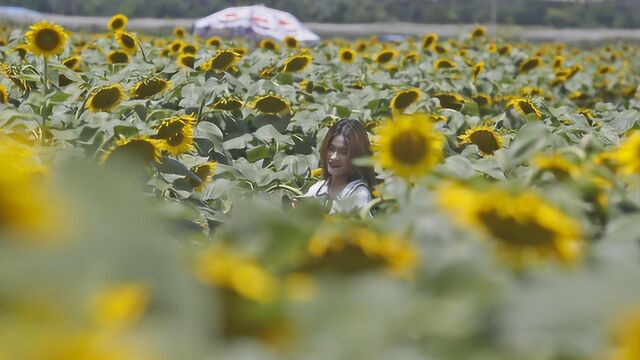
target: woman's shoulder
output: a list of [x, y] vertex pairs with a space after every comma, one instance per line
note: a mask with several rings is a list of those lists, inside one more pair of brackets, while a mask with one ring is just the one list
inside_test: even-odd
[[309, 197], [307, 196], [312, 196], [321, 195], [321, 188], [325, 185], [326, 181], [325, 179], [320, 179], [322, 180], [319, 180], [310, 187], [309, 190], [302, 196]]
[[360, 198], [364, 195], [371, 196], [369, 188], [366, 182], [362, 179], [357, 179], [348, 183], [343, 190], [341, 194], [343, 198], [349, 197], [357, 194]]

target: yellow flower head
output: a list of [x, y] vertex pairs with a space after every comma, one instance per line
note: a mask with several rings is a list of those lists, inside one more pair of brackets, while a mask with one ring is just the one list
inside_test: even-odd
[[411, 88], [413, 89], [404, 90], [397, 93], [392, 99], [390, 104], [393, 111], [397, 111], [401, 112], [405, 109], [419, 100], [421, 96], [420, 90], [416, 88]]
[[95, 112], [111, 112], [125, 97], [125, 93], [123, 87], [117, 83], [115, 84], [102, 86], [95, 89], [89, 97], [86, 102], [90, 111]]
[[289, 48], [296, 48], [299, 46], [299, 42], [298, 41], [295, 37], [289, 36], [285, 36], [285, 37], [283, 41], [286, 47]]
[[519, 67], [520, 72], [527, 72], [534, 69], [538, 67], [542, 64], [542, 61], [540, 57], [533, 57], [529, 59], [526, 59], [528, 60], [522, 62]]
[[419, 53], [416, 51], [411, 51], [407, 53], [406, 53], [404, 57], [404, 64], [415, 64], [419, 61], [420, 57]]
[[472, 71], [472, 79], [474, 82], [476, 81], [478, 76], [484, 71], [484, 62], [480, 61], [480, 62], [473, 66]]
[[278, 45], [275, 41], [271, 39], [265, 38], [266, 39], [262, 39], [259, 43], [259, 48], [275, 51], [279, 50], [279, 46]]
[[185, 28], [181, 27], [177, 26], [179, 27], [175, 27], [173, 31], [174, 36], [178, 38], [183, 38], [185, 35], [186, 37], [187, 32]]
[[114, 34], [116, 40], [124, 52], [130, 55], [134, 55], [137, 51], [138, 47], [138, 42], [133, 34], [123, 31], [119, 31]]
[[131, 96], [135, 98], [143, 99], [147, 99], [152, 97], [167, 90], [171, 87], [171, 83], [168, 81], [159, 77], [154, 77], [142, 80], [135, 84], [131, 92]]
[[443, 135], [433, 129], [433, 125], [426, 114], [414, 114], [412, 115], [398, 115], [393, 119], [389, 119], [380, 124], [375, 130], [378, 140], [373, 146], [375, 159], [380, 166], [391, 171], [397, 175], [408, 179], [412, 179], [425, 174], [434, 166], [439, 163], [443, 156], [444, 139]]
[[124, 31], [126, 27], [128, 20], [128, 19], [125, 15], [121, 14], [117, 14], [110, 18], [108, 22], [108, 27], [111, 31], [115, 32], [120, 31]]
[[576, 177], [580, 171], [579, 167], [572, 163], [563, 156], [559, 154], [551, 154], [547, 155], [539, 154], [533, 158], [533, 165], [541, 171], [547, 171], [551, 173], [559, 180], [563, 180]]
[[195, 122], [195, 118], [191, 116], [183, 115], [181, 116], [175, 116], [163, 121], [160, 125], [156, 127], [156, 133], [152, 138], [159, 140], [159, 142], [161, 149], [175, 156], [180, 154], [192, 152], [194, 150], [193, 139], [193, 135]]
[[471, 98], [475, 101], [479, 108], [484, 108], [489, 107], [492, 103], [493, 101], [489, 95], [482, 93], [480, 93], [475, 96]]
[[232, 96], [233, 97], [221, 98], [210, 104], [209, 107], [217, 110], [230, 111], [236, 110], [242, 107], [243, 103], [238, 97]]
[[0, 84], [0, 103], [5, 104], [8, 102], [9, 98], [9, 94], [7, 89], [4, 85]]
[[496, 186], [482, 191], [477, 191], [461, 185], [448, 185], [438, 190], [438, 203], [458, 224], [484, 233], [502, 257], [514, 266], [519, 267], [543, 260], [557, 260], [570, 264], [580, 258], [583, 249], [582, 230], [577, 221], [531, 191], [511, 192]]
[[143, 285], [134, 283], [128, 283], [124, 284], [119, 284], [103, 291], [95, 295], [91, 303], [91, 314], [94, 323], [103, 328], [118, 330], [132, 326], [141, 318], [147, 306], [149, 300], [148, 291]]
[[190, 184], [194, 187], [194, 191], [200, 191], [204, 190], [206, 186], [210, 183], [214, 175], [217, 168], [217, 163], [212, 161], [206, 163], [198, 165], [190, 170], [197, 175], [201, 182], [197, 182], [189, 177]]
[[276, 95], [269, 94], [258, 98], [254, 102], [253, 106], [258, 112], [266, 114], [277, 114], [286, 112], [290, 111], [290, 106], [288, 102], [284, 99]]
[[437, 71], [444, 69], [453, 69], [457, 68], [457, 67], [456, 63], [450, 60], [446, 59], [438, 59], [434, 64], [434, 69]]
[[177, 60], [177, 63], [179, 66], [188, 68], [193, 69], [195, 68], [195, 56], [192, 54], [180, 54]]
[[486, 35], [486, 31], [485, 27], [481, 26], [477, 26], [472, 30], [470, 35], [471, 35], [472, 38], [481, 38], [485, 36]]
[[489, 125], [478, 125], [466, 131], [463, 135], [459, 136], [460, 144], [475, 144], [483, 155], [491, 155], [498, 149], [502, 148], [503, 140], [493, 127]]
[[160, 163], [161, 149], [162, 144], [159, 140], [143, 137], [135, 137], [128, 139], [118, 139], [112, 147], [112, 148], [103, 154], [100, 160], [100, 163], [106, 166], [110, 166], [114, 164], [137, 162], [144, 164]]
[[29, 50], [27, 46], [23, 44], [19, 44], [21, 45], [17, 45], [13, 50], [13, 52], [17, 52], [20, 58], [23, 59], [25, 58], [27, 53]]
[[296, 55], [291, 57], [285, 61], [283, 68], [283, 72], [298, 72], [303, 70], [311, 64], [313, 59], [310, 55], [303, 54], [301, 55]]
[[72, 56], [62, 61], [62, 64], [68, 68], [74, 71], [78, 69], [80, 64], [81, 60], [80, 56]]
[[612, 154], [613, 159], [616, 164], [619, 165], [620, 169], [623, 173], [628, 175], [640, 173], [640, 157], [637, 155], [640, 154], [640, 132], [634, 132], [624, 140], [622, 143]]
[[42, 20], [41, 22], [31, 25], [28, 32], [25, 34], [26, 38], [26, 42], [29, 49], [34, 55], [41, 55], [47, 57], [60, 54], [64, 49], [68, 37], [63, 28], [56, 24], [52, 24]]
[[343, 48], [339, 50], [339, 60], [343, 62], [349, 64], [353, 62], [357, 56], [355, 51], [351, 49], [347, 48]]
[[426, 50], [432, 47], [436, 43], [438, 39], [438, 35], [436, 34], [427, 34], [429, 35], [425, 35], [422, 40], [422, 49]]
[[539, 109], [529, 100], [522, 98], [515, 98], [508, 102], [507, 106], [515, 108], [517, 111], [525, 116], [532, 114], [534, 114], [536, 118], [540, 119], [542, 115]]
[[220, 37], [216, 36], [211, 36], [213, 37], [208, 38], [206, 42], [207, 46], [218, 48], [222, 45], [222, 40]]
[[129, 55], [126, 53], [122, 51], [112, 51], [107, 55], [107, 59], [108, 63], [113, 64], [127, 64], [129, 61]]
[[380, 64], [386, 64], [393, 60], [397, 55], [397, 51], [388, 49], [384, 50], [383, 50], [377, 54], [374, 58], [374, 61]]
[[607, 360], [631, 360], [640, 359], [640, 337], [637, 335], [640, 334], [640, 311], [636, 311], [625, 313], [624, 317], [617, 321], [613, 337], [615, 344], [606, 359]]
[[218, 50], [214, 56], [203, 66], [207, 70], [213, 70], [219, 72], [226, 71], [240, 59], [240, 56], [241, 55], [232, 50], [227, 49], [223, 50]]
[[198, 48], [196, 45], [192, 44], [186, 44], [181, 48], [181, 52], [187, 54], [194, 54], [194, 56], [197, 52]]
[[432, 96], [439, 99], [440, 105], [441, 107], [450, 109], [460, 111], [464, 105], [464, 104], [468, 103], [469, 100], [456, 93], [437, 93]]

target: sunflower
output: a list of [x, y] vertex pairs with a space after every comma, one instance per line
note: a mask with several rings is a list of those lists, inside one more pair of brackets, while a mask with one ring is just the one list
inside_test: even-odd
[[547, 171], [551, 173], [559, 180], [563, 180], [576, 177], [579, 172], [579, 168], [561, 155], [557, 154], [543, 155], [545, 154], [538, 154], [533, 159], [533, 164], [541, 171]]
[[23, 59], [25, 58], [28, 51], [28, 47], [25, 45], [23, 44], [19, 44], [21, 45], [17, 45], [13, 50], [15, 52], [17, 52], [20, 58]]
[[520, 72], [527, 72], [534, 69], [538, 67], [542, 64], [542, 61], [540, 57], [533, 57], [529, 59], [528, 59], [520, 64], [519, 69]]
[[220, 37], [216, 36], [211, 36], [213, 37], [208, 38], [206, 42], [207, 46], [219, 48], [222, 44], [222, 40]]
[[484, 62], [480, 61], [480, 62], [473, 66], [472, 71], [472, 79], [474, 83], [481, 72], [482, 73], [484, 70]]
[[197, 52], [198, 48], [196, 45], [190, 44], [186, 44], [181, 48], [181, 52], [185, 54], [191, 54], [195, 55]]
[[640, 132], [634, 132], [624, 140], [620, 146], [611, 154], [614, 161], [619, 167], [622, 172], [623, 173], [628, 175], [640, 173], [640, 161], [638, 155], [640, 152]]
[[491, 106], [492, 102], [492, 100], [490, 96], [486, 94], [480, 93], [479, 93], [471, 98], [475, 101], [479, 108], [485, 108]]
[[123, 31], [119, 31], [114, 34], [116, 40], [123, 50], [125, 52], [130, 55], [134, 55], [137, 51], [138, 47], [138, 43], [134, 35], [130, 33]]
[[446, 54], [448, 53], [448, 49], [442, 45], [441, 44], [437, 44], [434, 46], [434, 50], [439, 54]]
[[193, 187], [194, 191], [198, 192], [204, 190], [206, 186], [210, 183], [217, 167], [217, 162], [211, 161], [206, 163], [198, 165], [190, 170], [197, 175], [201, 182], [199, 183], [193, 179], [189, 178], [189, 182]]
[[517, 111], [525, 116], [532, 114], [534, 114], [536, 118], [540, 119], [542, 115], [539, 109], [529, 100], [522, 98], [515, 98], [508, 102], [507, 107], [514, 107]]
[[195, 65], [195, 56], [192, 54], [180, 54], [177, 60], [177, 64], [183, 67], [194, 69]]
[[488, 53], [496, 53], [494, 52], [498, 51], [497, 45], [494, 43], [492, 42], [487, 44], [486, 49]]
[[483, 155], [492, 155], [498, 149], [502, 148], [503, 140], [493, 127], [489, 125], [478, 125], [466, 131], [463, 135], [459, 136], [460, 144], [475, 144]]
[[437, 93], [432, 96], [439, 99], [440, 105], [441, 107], [459, 111], [461, 110], [465, 103], [467, 103], [469, 100], [456, 93]]
[[154, 139], [143, 137], [135, 137], [128, 139], [118, 139], [112, 147], [112, 148], [103, 154], [100, 160], [100, 163], [106, 166], [110, 166], [114, 164], [118, 164], [134, 162], [141, 162], [145, 164], [155, 163], [159, 163], [161, 154], [160, 151], [160, 141]]
[[111, 51], [107, 56], [107, 61], [111, 64], [125, 64], [129, 63], [129, 55], [126, 53], [122, 51]]
[[615, 341], [615, 345], [606, 358], [606, 360], [633, 360], [640, 359], [640, 337], [637, 336], [640, 334], [640, 311], [636, 310], [625, 313], [623, 317], [617, 322], [613, 333], [612, 340]]
[[543, 260], [557, 260], [571, 264], [580, 257], [583, 248], [582, 231], [578, 222], [555, 206], [546, 201], [533, 191], [511, 192], [496, 186], [482, 191], [474, 190], [461, 185], [449, 185], [439, 189], [437, 197], [438, 204], [451, 215], [452, 219], [464, 226], [484, 233], [502, 257], [517, 268]]
[[476, 26], [471, 32], [471, 38], [473, 38], [475, 39], [484, 37], [486, 35], [486, 31], [485, 27], [481, 26]]
[[407, 53], [406, 53], [404, 57], [404, 64], [416, 64], [419, 60], [420, 56], [418, 52], [416, 51], [411, 51]]
[[296, 48], [299, 46], [299, 42], [298, 41], [295, 37], [289, 36], [285, 36], [285, 37], [283, 41], [286, 47], [289, 48]]
[[383, 50], [377, 54], [374, 58], [374, 61], [380, 64], [386, 64], [388, 63], [396, 57], [397, 53], [395, 50], [385, 49], [387, 50]]
[[131, 91], [131, 96], [135, 98], [142, 99], [147, 99], [165, 91], [171, 87], [171, 83], [164, 79], [157, 77], [153, 77], [137, 82]]
[[117, 14], [110, 18], [108, 22], [108, 27], [111, 31], [115, 32], [119, 31], [123, 31], [126, 27], [128, 20], [128, 19], [125, 15], [121, 14]]
[[186, 29], [182, 27], [176, 27], [173, 29], [173, 33], [175, 37], [179, 38], [183, 38], [187, 33]]
[[283, 68], [283, 72], [298, 72], [303, 70], [311, 64], [313, 58], [309, 55], [303, 54], [301, 55], [296, 55], [291, 57], [285, 61]]
[[433, 33], [431, 34], [425, 35], [422, 40], [422, 49], [425, 50], [429, 49], [430, 48], [436, 43], [438, 39], [438, 35]]
[[421, 96], [420, 90], [416, 88], [411, 88], [413, 89], [404, 90], [397, 93], [392, 99], [390, 103], [392, 109], [395, 111], [401, 112], [405, 110], [405, 109], [419, 100]]
[[62, 64], [66, 67], [72, 70], [77, 70], [80, 64], [81, 59], [80, 56], [72, 56], [62, 61]]
[[279, 48], [278, 44], [274, 41], [274, 40], [266, 38], [264, 39], [263, 39], [259, 42], [259, 46], [260, 48], [274, 51], [277, 51]]
[[544, 89], [538, 87], [524, 86], [520, 91], [521, 95], [525, 97], [541, 96], [545, 96], [545, 92]]
[[119, 104], [125, 97], [125, 93], [123, 87], [117, 83], [115, 84], [102, 86], [95, 89], [86, 101], [87, 105], [90, 111], [95, 112], [101, 112], [99, 111], [109, 112]]
[[498, 48], [498, 53], [503, 56], [509, 55], [511, 53], [512, 47], [509, 43]]
[[184, 41], [180, 40], [175, 40], [169, 44], [169, 49], [175, 54], [179, 53], [184, 45], [185, 45]]
[[215, 101], [208, 106], [216, 110], [231, 111], [236, 110], [241, 108], [243, 104], [241, 100], [234, 96], [231, 97], [221, 98]]
[[36, 55], [41, 55], [46, 58], [53, 55], [59, 55], [64, 49], [67, 39], [67, 35], [62, 27], [56, 24], [52, 24], [42, 20], [41, 22], [31, 25], [28, 32], [25, 34], [27, 46], [32, 53]]
[[9, 94], [7, 89], [4, 85], [0, 84], [0, 103], [5, 104], [7, 103], [9, 98]]
[[442, 69], [454, 69], [458, 66], [452, 61], [447, 59], [438, 59], [434, 64], [434, 68], [437, 72], [438, 71]]
[[389, 119], [381, 123], [374, 131], [379, 140], [373, 145], [374, 151], [374, 158], [381, 167], [389, 169], [397, 175], [410, 180], [426, 173], [434, 166], [439, 163], [443, 156], [444, 137], [433, 129], [433, 125], [425, 114], [415, 114], [411, 115], [398, 115], [393, 119]]
[[339, 50], [339, 60], [347, 64], [351, 64], [355, 59], [357, 54], [354, 50], [347, 48], [343, 48]]
[[554, 69], [560, 68], [563, 64], [565, 60], [564, 56], [558, 55], [554, 57], [553, 66]]
[[232, 50], [227, 49], [223, 50], [218, 50], [214, 56], [204, 65], [204, 69], [209, 70], [213, 70], [219, 72], [227, 70], [240, 59], [240, 55]]
[[253, 106], [258, 112], [266, 114], [277, 114], [290, 111], [290, 107], [289, 103], [284, 99], [276, 95], [266, 95], [259, 98], [254, 102]]
[[181, 116], [175, 116], [163, 121], [160, 125], [156, 127], [156, 133], [152, 138], [159, 140], [161, 149], [175, 156], [184, 153], [188, 153], [194, 151], [193, 140], [193, 135], [195, 120], [192, 116], [183, 115]]

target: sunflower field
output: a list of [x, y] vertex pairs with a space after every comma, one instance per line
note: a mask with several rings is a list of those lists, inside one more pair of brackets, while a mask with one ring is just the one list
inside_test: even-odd
[[[614, 43], [581, 47], [558, 43], [531, 44], [490, 36], [482, 26], [456, 39], [440, 39], [434, 33], [400, 42], [330, 39], [308, 48], [291, 37], [281, 41], [194, 37], [179, 27], [172, 36], [152, 37], [127, 30], [127, 17], [116, 14], [101, 33], [73, 33], [46, 21], [21, 29], [0, 27], [0, 360], [315, 359], [640, 360], [640, 130], [639, 118], [640, 48], [636, 44]], [[367, 127], [375, 155], [357, 162], [374, 165], [378, 175], [373, 201], [359, 213], [328, 216], [320, 204], [291, 202], [319, 178], [319, 145], [331, 124], [342, 118], [353, 118]]]

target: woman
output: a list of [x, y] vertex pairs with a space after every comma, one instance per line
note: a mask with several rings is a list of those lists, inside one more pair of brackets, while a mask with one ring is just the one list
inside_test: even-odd
[[373, 184], [375, 175], [372, 167], [364, 166], [356, 166], [352, 164], [352, 160], [361, 157], [371, 156], [370, 144], [366, 130], [358, 121], [350, 119], [341, 119], [330, 128], [322, 143], [320, 150], [320, 158], [323, 179], [314, 184], [302, 198], [317, 198], [322, 199], [330, 214], [341, 212], [347, 213], [358, 210], [366, 206], [371, 199], [370, 189]]

